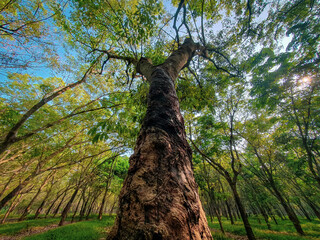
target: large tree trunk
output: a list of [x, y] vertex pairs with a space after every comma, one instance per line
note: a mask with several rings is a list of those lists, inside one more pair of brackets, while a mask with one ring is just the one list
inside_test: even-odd
[[130, 158], [130, 166], [126, 180], [120, 194], [118, 214], [115, 225], [107, 239], [131, 240], [172, 239], [180, 240], [199, 239], [212, 239], [205, 215], [201, 205], [192, 168], [192, 151], [186, 139], [183, 117], [180, 112], [178, 99], [175, 90], [174, 81], [180, 71], [197, 49], [197, 45], [191, 41], [187, 41], [164, 62], [164, 64], [154, 67], [144, 59], [140, 62], [137, 70], [147, 77], [150, 84], [147, 112], [136, 143], [134, 153]]

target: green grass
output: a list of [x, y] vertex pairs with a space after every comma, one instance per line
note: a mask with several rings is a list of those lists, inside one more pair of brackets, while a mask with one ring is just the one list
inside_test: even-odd
[[[261, 223], [260, 225], [257, 218], [250, 218], [250, 223], [253, 229], [255, 235], [258, 239], [271, 240], [295, 240], [320, 239], [320, 221], [314, 220], [310, 222], [304, 219], [300, 219], [301, 225], [303, 229], [307, 236], [301, 236], [296, 233], [295, 229], [290, 220], [283, 220], [277, 219], [278, 225], [275, 224], [271, 219], [269, 220], [271, 225], [271, 230], [268, 230], [267, 226], [261, 217], [260, 219]], [[237, 235], [245, 236], [246, 234], [242, 221], [238, 221], [233, 225], [231, 225], [230, 221], [225, 218], [222, 218], [224, 230], [232, 234]], [[208, 221], [210, 228], [216, 229], [220, 229], [217, 220], [213, 222]]]
[[212, 235], [214, 240], [232, 240], [232, 238], [229, 238], [227, 237], [223, 234], [219, 232], [213, 232], [212, 230]]
[[[96, 220], [96, 216], [92, 216], [93, 220], [78, 222], [49, 230], [45, 232], [29, 236], [24, 238], [26, 240], [72, 240], [97, 240], [106, 236], [106, 228], [113, 225], [115, 218], [114, 216], [104, 216], [101, 221]], [[305, 237], [300, 236], [296, 233], [294, 228], [289, 220], [278, 220], [279, 226], [270, 220], [271, 230], [268, 230], [267, 227], [262, 218], [261, 219], [261, 225], [256, 218], [250, 218], [250, 222], [257, 238], [261, 240], [313, 240], [320, 239], [320, 221], [314, 220], [311, 223], [304, 219], [300, 219], [302, 227], [306, 234]], [[15, 235], [34, 227], [41, 227], [58, 223], [60, 219], [58, 218], [50, 218], [46, 219], [28, 220], [21, 222], [9, 223], [0, 225], [0, 235]], [[235, 235], [245, 236], [246, 234], [245, 230], [241, 221], [237, 221], [233, 226], [226, 218], [222, 218], [224, 228], [226, 232]], [[213, 223], [209, 221], [209, 227], [218, 231], [212, 231], [212, 234], [215, 240], [231, 240], [233, 236], [223, 235], [219, 230], [219, 225], [215, 218]], [[71, 219], [67, 219], [68, 222]]]
[[0, 224], [0, 235], [15, 235], [24, 230], [27, 230], [33, 227], [41, 227], [50, 225], [58, 223], [60, 219], [58, 218], [46, 218], [48, 219], [44, 219], [26, 220], [21, 222], [17, 222], [11, 223]]
[[113, 216], [104, 216], [102, 220], [94, 220], [79, 222], [52, 229], [48, 231], [43, 233], [30, 236], [23, 239], [25, 240], [94, 240], [98, 239], [102, 237], [106, 237], [106, 227], [113, 225], [115, 217]]

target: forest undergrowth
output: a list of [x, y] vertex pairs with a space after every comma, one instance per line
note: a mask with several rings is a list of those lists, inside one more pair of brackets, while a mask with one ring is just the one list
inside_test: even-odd
[[[103, 216], [101, 221], [97, 220], [95, 214], [88, 221], [80, 221], [76, 220], [73, 224], [68, 217], [65, 226], [58, 227], [59, 218], [43, 218], [34, 220], [30, 218], [22, 222], [18, 222], [12, 219], [12, 222], [0, 225], [0, 239], [3, 240], [15, 239], [28, 240], [46, 240], [50, 239], [61, 240], [93, 240], [104, 239], [114, 222], [116, 216]], [[253, 228], [254, 232], [258, 239], [265, 240], [313, 240], [320, 239], [320, 221], [316, 220], [309, 221], [305, 219], [300, 219], [302, 225], [305, 230], [306, 236], [298, 236], [289, 220], [285, 219], [286, 220], [277, 219], [278, 225], [270, 221], [271, 230], [268, 229], [267, 225], [263, 223], [262, 217], [251, 217], [250, 222]], [[237, 221], [232, 225], [229, 220], [223, 217], [222, 221], [225, 232], [225, 235], [220, 231], [218, 222], [215, 218], [213, 221], [208, 220], [210, 229], [215, 240], [229, 240], [233, 239], [238, 240], [243, 240], [247, 239], [245, 230], [241, 221], [242, 220]]]

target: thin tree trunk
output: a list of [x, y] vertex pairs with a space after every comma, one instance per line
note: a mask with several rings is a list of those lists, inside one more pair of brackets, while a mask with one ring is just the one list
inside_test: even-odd
[[277, 226], [278, 224], [278, 223], [276, 219], [276, 217], [273, 210], [270, 206], [267, 205], [266, 207], [268, 212], [269, 212], [269, 214], [272, 218], [276, 224]]
[[102, 200], [102, 201], [99, 212], [98, 217], [99, 220], [103, 219], [102, 218], [103, 211], [105, 204], [107, 194], [109, 187], [107, 183], [105, 190]]
[[221, 217], [216, 207], [213, 207], [215, 212], [215, 214], [217, 217], [219, 223], [220, 229], [223, 234], [225, 233], [221, 219]]
[[286, 218], [283, 214], [282, 211], [278, 210], [280, 209], [275, 209], [276, 213], [280, 218], [282, 220], [286, 220]]
[[1, 198], [4, 193], [8, 188], [10, 183], [11, 183], [13, 178], [15, 177], [13, 176], [16, 176], [18, 172], [15, 172], [15, 173], [11, 175], [9, 179], [3, 188], [0, 194], [0, 200]]
[[58, 213], [60, 208], [66, 196], [67, 192], [68, 191], [65, 191], [63, 196], [61, 200], [55, 210], [53, 216], [54, 218]]
[[25, 218], [29, 213], [29, 211], [32, 205], [40, 193], [42, 189], [46, 184], [50, 176], [49, 174], [42, 183], [37, 192], [27, 206], [24, 210], [23, 214], [21, 216], [18, 221], [21, 221], [25, 219]]
[[47, 217], [55, 203], [55, 201], [53, 201], [49, 208], [48, 207], [47, 211], [45, 215], [45, 218], [47, 218]]
[[34, 219], [37, 219], [38, 218], [40, 214], [43, 209], [43, 207], [46, 202], [48, 194], [47, 194], [45, 198], [43, 200], [40, 205], [37, 209], [35, 213]]
[[252, 212], [253, 210], [253, 214], [257, 219], [259, 224], [261, 225], [261, 221], [259, 217], [259, 215], [255, 208], [252, 206], [251, 205]]
[[238, 210], [233, 207], [233, 212], [232, 210], [233, 213], [234, 221], [237, 222], [237, 217], [238, 217], [237, 213], [239, 213], [236, 211]]
[[43, 209], [43, 207], [47, 200], [52, 190], [52, 186], [46, 194], [43, 200], [37, 210], [36, 210], [34, 219], [37, 219], [39, 215]]
[[308, 221], [312, 221], [312, 220], [309, 215], [307, 211], [303, 206], [300, 200], [299, 199], [296, 203], [299, 208]]
[[174, 82], [180, 71], [194, 54], [198, 47], [192, 40], [188, 40], [161, 65], [153, 67], [147, 59], [141, 59], [136, 70], [145, 76], [150, 83], [147, 112], [137, 140], [134, 153], [130, 158], [130, 165], [127, 176], [120, 194], [119, 206], [117, 218], [114, 226], [108, 237], [109, 240], [124, 239], [130, 240], [143, 239], [147, 240], [156, 239], [168, 240], [173, 239], [212, 239], [205, 215], [201, 205], [198, 193], [198, 187], [194, 179], [192, 167], [192, 151], [186, 139], [183, 117], [180, 112], [178, 99], [176, 94]]
[[[301, 123], [298, 116], [298, 109], [296, 109], [294, 101], [294, 98], [291, 96], [293, 115], [301, 137], [303, 145], [307, 154], [307, 161], [309, 169], [314, 178], [317, 182], [318, 183], [317, 187], [320, 188], [320, 167], [317, 162], [310, 146], [308, 143], [309, 135], [308, 131], [304, 131]], [[307, 105], [309, 112], [310, 110], [310, 101], [308, 101], [309, 105]], [[305, 124], [309, 125], [310, 123], [308, 122], [304, 124], [306, 128], [307, 128]]]
[[221, 213], [220, 215], [223, 217], [226, 217], [227, 219], [228, 220], [229, 220], [228, 213], [225, 205], [220, 201], [219, 200], [219, 204], [218, 201], [216, 207]]
[[55, 204], [58, 200], [68, 189], [66, 189], [66, 190], [59, 194], [57, 194], [57, 197], [53, 200], [51, 205], [50, 206], [47, 210], [46, 215], [45, 213], [45, 218], [46, 218]]
[[110, 217], [113, 213], [116, 203], [116, 201], [114, 201], [110, 209], [109, 210], [109, 215]]
[[239, 220], [241, 220], [241, 218], [242, 220], [241, 215], [239, 211], [238, 205], [236, 203], [235, 207], [236, 205], [235, 210], [235, 211]]
[[7, 218], [10, 214], [16, 207], [20, 202], [22, 198], [22, 193], [19, 198], [17, 195], [16, 199], [17, 197], [18, 199], [13, 200], [12, 202], [6, 213], [0, 223], [0, 224], [4, 224]]
[[233, 215], [232, 217], [232, 215], [230, 206], [227, 200], [225, 202], [227, 209], [228, 214], [230, 219], [231, 224], [234, 225]]
[[286, 202], [282, 195], [278, 190], [275, 185], [271, 183], [270, 186], [272, 189], [274, 194], [278, 199], [285, 210], [290, 220], [293, 224], [297, 232], [301, 235], [305, 235], [305, 234], [302, 228], [299, 220], [294, 211], [290, 205], [290, 204]]
[[78, 204], [77, 202], [76, 208], [72, 217], [71, 223], [73, 223], [78, 210], [81, 202], [81, 195], [79, 198]]
[[17, 186], [9, 193], [0, 201], [0, 210], [5, 206], [8, 201], [9, 201], [19, 193], [36, 175], [35, 172], [30, 175], [23, 181]]
[[287, 214], [290, 220], [293, 224], [297, 232], [301, 235], [305, 235], [302, 229], [300, 222], [295, 213], [293, 209], [290, 205], [289, 202], [287, 202], [278, 189], [273, 179], [273, 173], [268, 168], [265, 164], [260, 155], [258, 152], [257, 148], [254, 146], [249, 142], [251, 146], [253, 146], [254, 151], [261, 165], [263, 171], [267, 179], [265, 182], [266, 183], [268, 187], [267, 188], [270, 192], [272, 194], [277, 198]]
[[87, 200], [83, 194], [83, 203], [81, 208], [79, 221], [83, 221], [82, 220], [85, 214], [88, 202], [89, 202], [90, 196], [87, 197]]
[[292, 181], [292, 182], [297, 189], [300, 193], [299, 195], [301, 195], [304, 199], [306, 203], [312, 210], [319, 220], [320, 220], [320, 210], [318, 206], [311, 200], [310, 199], [304, 192], [299, 185], [297, 181], [293, 180]]
[[300, 192], [303, 197], [304, 198], [306, 203], [312, 210], [319, 220], [320, 220], [320, 210], [318, 210], [318, 207], [303, 193], [301, 189], [300, 188]]
[[213, 208], [214, 208], [212, 204], [212, 201], [211, 201], [209, 196], [207, 200], [208, 204], [208, 211], [211, 223], [212, 221], [213, 223], [213, 217], [214, 219], [215, 212]]
[[254, 240], [256, 239], [254, 235], [253, 231], [249, 222], [248, 216], [245, 210], [244, 206], [241, 201], [240, 197], [237, 191], [236, 186], [235, 184], [229, 183], [232, 190], [233, 195], [238, 208], [240, 212], [241, 217], [244, 224], [245, 229], [249, 240]]
[[78, 192], [79, 188], [80, 187], [77, 187], [67, 204], [64, 209], [61, 215], [61, 219], [59, 223], [59, 226], [62, 226], [66, 218], [68, 213], [75, 198]]
[[269, 221], [268, 216], [265, 210], [262, 206], [261, 207], [259, 203], [258, 206], [259, 210], [263, 216], [269, 230], [271, 230], [271, 226]]
[[311, 202], [306, 202], [311, 209], [312, 209], [314, 213], [317, 217], [320, 221], [320, 212], [315, 205]]
[[88, 209], [86, 217], [86, 220], [88, 220], [90, 215], [92, 211], [93, 206], [98, 197], [97, 195], [96, 197], [94, 197], [92, 202], [91, 203], [89, 208]]
[[[41, 166], [40, 161], [37, 166], [32, 173], [19, 184], [9, 193], [0, 201], [0, 210], [4, 207], [7, 202], [11, 200], [14, 196], [16, 196], [19, 191], [20, 191], [27, 185], [37, 176], [42, 173], [48, 170], [41, 170]], [[66, 148], [70, 145], [68, 144], [76, 137], [73, 137], [69, 139], [65, 145], [65, 146], [57, 150], [42, 161], [43, 162], [45, 162], [49, 160], [61, 152]]]
[[45, 213], [45, 218], [47, 217], [53, 207], [60, 197], [64, 194], [66, 194], [66, 193], [69, 189], [69, 187], [68, 187], [62, 192], [57, 194], [56, 198], [52, 201], [52, 203], [48, 209], [47, 210], [46, 215]]

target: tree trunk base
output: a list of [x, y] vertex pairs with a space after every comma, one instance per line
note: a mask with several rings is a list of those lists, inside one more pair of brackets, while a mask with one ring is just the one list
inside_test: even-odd
[[191, 151], [189, 146], [185, 146], [181, 149], [181, 144], [188, 144], [182, 142], [178, 143], [174, 142], [165, 131], [157, 128], [149, 128], [147, 131], [141, 132], [137, 142], [137, 146], [134, 153], [130, 159], [130, 166], [129, 171], [120, 195], [120, 201], [117, 219], [114, 227], [107, 238], [109, 240], [166, 240], [179, 239], [183, 240], [196, 239], [212, 239], [210, 231], [207, 225], [207, 221], [198, 196], [197, 185], [194, 179], [191, 163]]

